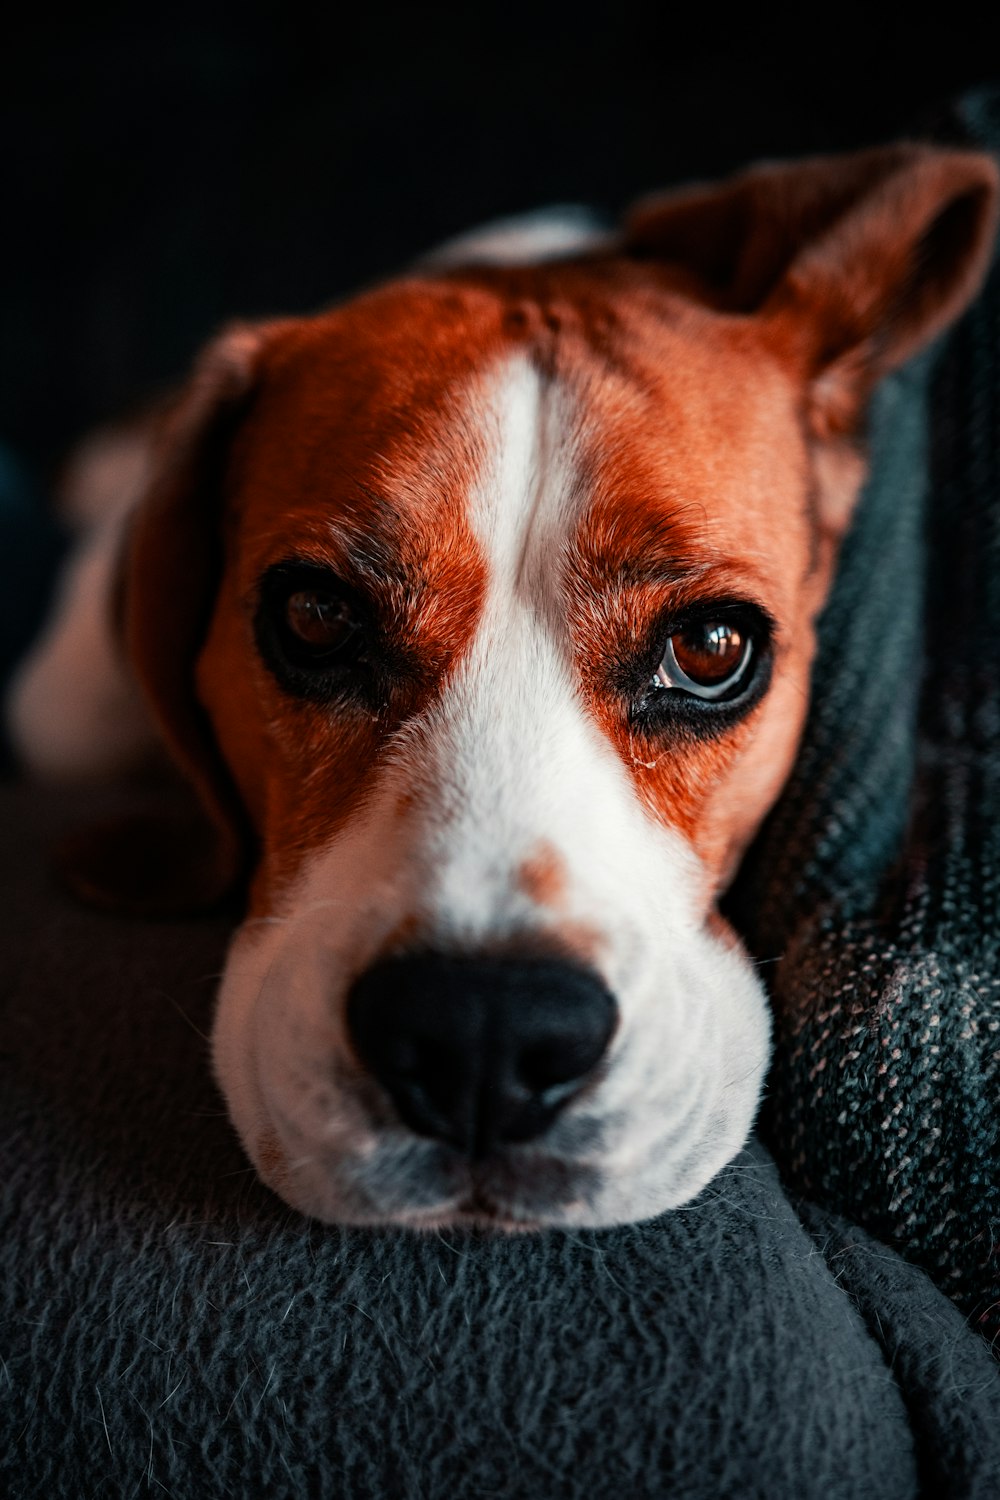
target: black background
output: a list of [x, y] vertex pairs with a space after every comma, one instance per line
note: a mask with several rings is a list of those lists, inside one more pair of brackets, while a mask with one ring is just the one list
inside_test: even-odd
[[0, 438], [42, 472], [82, 430], [179, 376], [204, 338], [227, 316], [309, 309], [386, 272], [438, 239], [490, 217], [556, 201], [586, 201], [612, 211], [648, 188], [729, 171], [753, 158], [856, 147], [925, 128], [948, 97], [1000, 73], [1000, 25], [993, 6], [876, 9], [843, 3], [785, 13], [757, 4], [732, 13], [707, 5], [622, 4], [589, 10], [566, 4], [489, 3], [460, 9], [360, 2], [317, 10], [271, 4], [80, 7], [70, 18], [31, 6], [7, 22], [0, 59], [0, 138], [4, 155]]

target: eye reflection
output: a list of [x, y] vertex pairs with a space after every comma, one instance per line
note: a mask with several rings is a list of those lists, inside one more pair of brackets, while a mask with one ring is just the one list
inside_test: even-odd
[[653, 685], [665, 689], [679, 689], [701, 699], [711, 701], [732, 693], [748, 676], [754, 655], [753, 642], [749, 634], [733, 621], [707, 619], [694, 622], [675, 632], [668, 639], [663, 658], [653, 678]]
[[285, 622], [294, 635], [306, 645], [324, 653], [338, 650], [349, 642], [360, 626], [348, 602], [328, 592], [317, 590], [298, 590], [288, 597], [285, 608]]

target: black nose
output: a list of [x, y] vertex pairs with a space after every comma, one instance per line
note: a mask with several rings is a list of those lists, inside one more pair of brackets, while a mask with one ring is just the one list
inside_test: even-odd
[[606, 1049], [616, 1023], [616, 1003], [595, 974], [552, 959], [465, 958], [423, 953], [381, 961], [363, 974], [351, 989], [346, 1013], [351, 1036], [361, 1060], [390, 1095], [404, 1121], [417, 1133], [447, 1141], [471, 1156], [483, 1156], [505, 1143], [531, 1139], [545, 1130], [562, 1107], [584, 1086]]

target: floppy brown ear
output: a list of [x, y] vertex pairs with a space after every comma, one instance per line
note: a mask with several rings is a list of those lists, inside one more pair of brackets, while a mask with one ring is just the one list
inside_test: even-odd
[[624, 230], [629, 253], [682, 268], [710, 304], [723, 311], [764, 316], [785, 352], [797, 360], [811, 386], [810, 420], [817, 438], [850, 434], [876, 381], [943, 330], [968, 304], [984, 276], [995, 231], [1000, 178], [995, 162], [986, 154], [905, 143], [844, 156], [756, 166], [718, 186], [699, 187], [647, 200], [632, 209]]
[[130, 523], [123, 560], [119, 612], [126, 655], [166, 749], [193, 796], [178, 804], [176, 796], [162, 812], [129, 816], [75, 835], [64, 843], [58, 860], [64, 877], [89, 902], [146, 916], [202, 910], [215, 904], [240, 880], [251, 852], [252, 832], [195, 691], [195, 665], [208, 627], [222, 563], [220, 511], [231, 441], [252, 397], [259, 357], [276, 325], [232, 327], [208, 347], [161, 428], [156, 445], [151, 482]]

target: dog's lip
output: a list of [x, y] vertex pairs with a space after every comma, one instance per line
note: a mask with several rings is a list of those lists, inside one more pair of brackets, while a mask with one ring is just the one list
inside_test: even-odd
[[559, 1222], [560, 1197], [554, 1196], [551, 1203], [552, 1218], [536, 1203], [521, 1209], [516, 1196], [486, 1183], [491, 1164], [464, 1164], [463, 1174], [467, 1181], [456, 1185], [452, 1195], [438, 1206], [424, 1210], [411, 1208], [403, 1202], [387, 1212], [389, 1221], [419, 1225], [424, 1218], [432, 1220], [438, 1227], [479, 1228], [508, 1231], [537, 1231], [549, 1228]]
[[[553, 1226], [543, 1219], [523, 1217], [513, 1213], [509, 1206], [504, 1206], [475, 1189], [450, 1205], [427, 1216], [436, 1228], [478, 1229], [507, 1232], [537, 1232]], [[413, 1218], [403, 1210], [399, 1222], [421, 1227], [420, 1219]]]
[[[540, 1231], [560, 1224], [562, 1208], [580, 1202], [580, 1174], [594, 1169], [587, 1157], [570, 1160], [534, 1145], [518, 1146], [473, 1162], [446, 1145], [428, 1140], [427, 1144], [447, 1160], [437, 1163], [443, 1197], [436, 1203], [370, 1201], [381, 1223], [406, 1227], [476, 1227], [507, 1231]], [[322, 1173], [331, 1142], [299, 1121], [272, 1098], [267, 1100], [268, 1115], [292, 1172], [299, 1168]], [[372, 1190], [365, 1182], [365, 1168], [378, 1153], [378, 1131], [366, 1151], [343, 1153], [361, 1168], [354, 1186], [367, 1198]], [[256, 1170], [267, 1180], [259, 1162]], [[344, 1159], [335, 1147], [334, 1156]]]
[[[376, 1211], [383, 1225], [416, 1228], [475, 1228], [511, 1232], [540, 1231], [558, 1223], [559, 1197], [553, 1197], [551, 1219], [535, 1204], [530, 1212], [520, 1212], [515, 1201], [506, 1194], [487, 1189], [480, 1176], [481, 1166], [467, 1163], [462, 1174], [465, 1180], [453, 1183], [451, 1191], [442, 1201], [420, 1205], [400, 1201], [392, 1204], [383, 1203]], [[296, 1164], [322, 1170], [322, 1154], [310, 1149], [302, 1156], [303, 1137], [298, 1135], [299, 1158]], [[283, 1142], [290, 1156], [296, 1155], [286, 1134]]]
[[479, 1223], [486, 1223], [489, 1227], [504, 1228], [529, 1229], [541, 1228], [542, 1224], [539, 1220], [521, 1218], [511, 1214], [510, 1210], [488, 1196], [477, 1186], [454, 1206], [456, 1214]]

